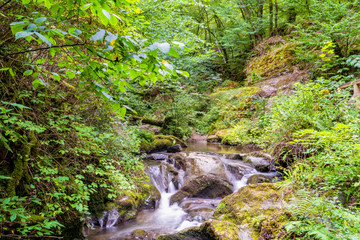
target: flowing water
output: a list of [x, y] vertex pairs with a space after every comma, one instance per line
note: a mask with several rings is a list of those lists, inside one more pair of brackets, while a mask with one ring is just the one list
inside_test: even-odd
[[[166, 164], [158, 164], [149, 166], [146, 171], [153, 185], [158, 189], [161, 194], [161, 199], [156, 210], [143, 210], [138, 213], [135, 221], [128, 222], [119, 226], [114, 226], [119, 216], [116, 209], [104, 213], [103, 217], [98, 220], [100, 227], [96, 227], [97, 231], [90, 232], [89, 237], [90, 240], [98, 240], [102, 239], [117, 240], [126, 239], [134, 230], [141, 229], [154, 234], [176, 232], [189, 227], [200, 226], [203, 221], [210, 218], [214, 210], [222, 199], [211, 199], [191, 198], [185, 199], [178, 205], [177, 203], [170, 205], [170, 198], [177, 190], [172, 180], [172, 176], [170, 172], [166, 171]], [[259, 173], [254, 168], [242, 161], [236, 160], [230, 160], [225, 157], [224, 153], [238, 153], [239, 149], [235, 147], [229, 147], [211, 144], [200, 143], [200, 144], [193, 144], [185, 151], [190, 152], [196, 151], [208, 152], [209, 156], [216, 152], [220, 158], [225, 168], [226, 177], [233, 185], [233, 191], [236, 191], [247, 184], [247, 181], [250, 176]], [[178, 176], [178, 189], [185, 182], [185, 172], [179, 169]], [[229, 166], [243, 169], [243, 175], [239, 177], [229, 171]], [[270, 172], [262, 175], [274, 176], [275, 172]], [[193, 214], [200, 212], [202, 214]], [[104, 220], [106, 216], [107, 221]]]

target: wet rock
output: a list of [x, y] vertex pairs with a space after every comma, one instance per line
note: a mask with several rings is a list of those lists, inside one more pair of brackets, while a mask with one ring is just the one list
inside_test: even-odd
[[214, 211], [216, 207], [217, 207], [221, 200], [219, 199], [186, 199], [188, 200], [183, 200], [180, 205], [180, 206], [184, 211], [188, 213], [187, 221], [205, 221], [211, 219]]
[[149, 240], [153, 238], [152, 234], [149, 233], [142, 229], [136, 229], [138, 230], [134, 230], [131, 234], [132, 239], [134, 239]]
[[180, 144], [182, 148], [183, 147], [187, 147], [187, 144], [182, 140], [175, 136], [171, 135], [154, 135], [155, 139], [164, 140], [170, 141], [172, 144], [170, 145], [179, 144]]
[[154, 153], [147, 155], [145, 158], [145, 160], [154, 160], [158, 161], [167, 160], [169, 159], [169, 156], [165, 154], [155, 153]]
[[140, 148], [142, 152], [151, 153], [163, 151], [166, 151], [169, 147], [173, 145], [172, 141], [165, 139], [155, 139], [154, 141], [150, 142], [142, 141], [140, 145]]
[[150, 193], [146, 199], [141, 203], [140, 209], [154, 209], [158, 204], [161, 198], [161, 195], [158, 189], [153, 185], [149, 185], [150, 187]]
[[226, 180], [213, 175], [203, 175], [193, 179], [185, 182], [178, 192], [173, 195], [170, 200], [171, 204], [178, 202], [187, 197], [213, 198], [222, 197], [232, 193], [232, 184]]
[[271, 170], [271, 166], [270, 164], [265, 158], [261, 157], [247, 156], [246, 158], [246, 162], [250, 163], [254, 166], [257, 171], [264, 172], [269, 172]]
[[[283, 202], [287, 202], [289, 200], [291, 191], [287, 191], [279, 188], [277, 184], [267, 183], [260, 184], [249, 185], [239, 189], [238, 191], [224, 198], [215, 211], [214, 216], [216, 220], [231, 222], [244, 229], [240, 233], [241, 236], [247, 235], [252, 237], [246, 239], [258, 239], [261, 231], [258, 226], [263, 219], [269, 219], [275, 213], [285, 211], [285, 208]], [[257, 221], [255, 219], [260, 218], [262, 219]], [[283, 221], [281, 228], [286, 221]]]
[[212, 240], [212, 239], [201, 231], [199, 227], [191, 227], [193, 228], [188, 228], [177, 233], [164, 235], [158, 235], [157, 238], [159, 240]]
[[248, 171], [244, 166], [232, 164], [227, 164], [226, 167], [231, 174], [238, 180], [242, 179], [242, 178], [247, 172]]
[[215, 143], [216, 142], [220, 142], [221, 140], [219, 136], [215, 135], [209, 135], [206, 139], [207, 142]]
[[192, 152], [185, 155], [186, 165], [186, 178], [190, 180], [194, 178], [198, 177], [202, 175], [213, 175], [218, 177], [218, 178], [226, 180], [227, 179], [226, 174], [225, 168], [220, 158], [216, 155], [206, 153], [202, 153]]
[[180, 152], [183, 150], [180, 144], [176, 144], [172, 146], [167, 149], [167, 152], [171, 153], [175, 153]]
[[261, 174], [257, 174], [250, 176], [247, 182], [247, 184], [252, 184], [263, 183], [267, 183], [271, 182], [271, 178]]
[[243, 156], [244, 156], [243, 154], [233, 153], [231, 154], [226, 154], [226, 158], [228, 159], [235, 160], [243, 160]]
[[174, 165], [177, 169], [181, 169], [185, 171], [186, 169], [186, 157], [185, 159], [186, 155], [185, 154], [179, 153], [180, 154], [175, 154], [170, 157], [170, 162], [174, 164]]
[[210, 220], [203, 223], [200, 228], [201, 229], [199, 230], [211, 238], [209, 239], [230, 240], [237, 240], [244, 239], [239, 237], [241, 230], [241, 228], [235, 224], [231, 222], [214, 220]]

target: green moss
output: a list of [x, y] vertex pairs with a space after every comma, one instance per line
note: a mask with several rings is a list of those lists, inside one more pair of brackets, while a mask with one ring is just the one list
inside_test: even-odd
[[33, 214], [30, 214], [30, 216], [27, 220], [27, 222], [34, 223], [38, 223], [42, 222], [46, 219], [45, 217]]
[[141, 151], [149, 153], [152, 152], [161, 151], [165, 150], [169, 147], [173, 145], [173, 144], [170, 140], [164, 139], [156, 139], [150, 143], [145, 141], [142, 141], [140, 145], [140, 147]]
[[186, 147], [187, 145], [186, 143], [177, 137], [172, 135], [154, 135], [155, 139], [161, 139], [168, 140], [172, 142], [172, 145], [179, 144], [183, 147]]
[[[277, 46], [264, 54], [260, 56], [254, 58], [250, 61], [246, 70], [249, 76], [257, 75], [260, 78], [269, 78], [277, 76], [282, 73], [292, 68], [296, 63], [294, 55], [295, 51], [295, 44], [285, 44], [280, 46]], [[248, 81], [253, 79], [250, 77]]]
[[283, 201], [288, 201], [289, 197], [284, 191], [278, 188], [277, 184], [267, 183], [261, 183], [263, 184], [249, 185], [228, 196], [223, 199], [215, 211], [214, 215], [218, 220], [231, 222], [237, 225], [247, 226], [251, 233], [252, 239], [257, 239], [260, 235], [261, 230], [260, 223], [265, 220], [270, 218], [274, 213], [283, 211]]
[[201, 225], [200, 230], [202, 232], [210, 237], [210, 239], [219, 240], [231, 240], [238, 239], [239, 237], [240, 227], [235, 224], [230, 222], [224, 221], [211, 220], [206, 222]]
[[186, 147], [187, 145], [185, 142], [178, 138], [172, 135], [154, 135], [154, 140], [150, 142], [146, 141], [143, 139], [141, 142], [140, 147], [141, 151], [149, 153], [151, 152], [162, 151], [166, 150], [171, 146], [175, 144], [179, 144], [183, 147]]

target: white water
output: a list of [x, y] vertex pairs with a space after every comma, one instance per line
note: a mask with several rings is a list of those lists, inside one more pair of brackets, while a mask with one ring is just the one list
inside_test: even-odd
[[[158, 189], [161, 194], [161, 199], [156, 210], [146, 210], [140, 211], [135, 221], [126, 223], [121, 226], [112, 227], [117, 221], [118, 213], [109, 211], [104, 214], [107, 214], [107, 221], [104, 220], [105, 215], [99, 220], [101, 227], [106, 227], [106, 231], [96, 236], [89, 238], [95, 240], [106, 239], [120, 239], [131, 234], [134, 230], [141, 229], [149, 232], [160, 233], [167, 233], [176, 232], [191, 227], [200, 226], [204, 219], [203, 217], [199, 216], [190, 217], [184, 210], [189, 211], [189, 208], [185, 208], [186, 203], [193, 208], [205, 206], [212, 206], [215, 208], [220, 201], [220, 199], [216, 200], [204, 199], [188, 199], [183, 201], [180, 206], [177, 204], [170, 205], [170, 201], [171, 197], [177, 190], [172, 180], [174, 176], [168, 171], [164, 163], [159, 165], [149, 166], [146, 171], [153, 185]], [[247, 185], [248, 178], [252, 175], [258, 173], [254, 168], [250, 167], [245, 163], [241, 161], [232, 160], [222, 157], [221, 159], [225, 167], [228, 180], [233, 184], [233, 190], [234, 192]], [[238, 178], [227, 169], [227, 165], [239, 166], [244, 174], [241, 178], [238, 174]], [[178, 170], [178, 186], [179, 188], [185, 183], [185, 172], [182, 170]], [[213, 205], [211, 202], [207, 203], [207, 201], [214, 201]]]

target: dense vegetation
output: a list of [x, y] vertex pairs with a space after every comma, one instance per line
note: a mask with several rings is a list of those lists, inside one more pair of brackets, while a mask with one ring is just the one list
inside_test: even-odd
[[[287, 178], [282, 185], [293, 192], [293, 199], [288, 207], [291, 216], [284, 222], [287, 233], [281, 239], [359, 239], [360, 220], [359, 216], [360, 188], [359, 109], [357, 100], [350, 101], [351, 89], [337, 90], [341, 84], [355, 80], [359, 75], [360, 62], [359, 17], [359, 1], [279, 0], [192, 1], [126, 0], [107, 1], [93, 0], [2, 0], [0, 6], [0, 237], [39, 239], [43, 236], [62, 236], [66, 239], [82, 238], [81, 228], [90, 214], [98, 214], [100, 206], [126, 195], [139, 195], [146, 177], [141, 159], [141, 152], [152, 150], [152, 143], [165, 144], [190, 137], [193, 131], [217, 135], [224, 144], [240, 145], [257, 144], [277, 158], [277, 166]], [[149, 121], [161, 127], [161, 136], [140, 128], [135, 116], [141, 116], [144, 122]]]

